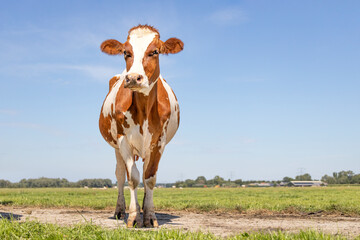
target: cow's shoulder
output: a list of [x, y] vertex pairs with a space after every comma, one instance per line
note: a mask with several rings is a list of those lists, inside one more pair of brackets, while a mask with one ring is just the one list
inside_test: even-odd
[[122, 85], [116, 87], [117, 93], [116, 92], [115, 103], [115, 112], [114, 117], [116, 122], [118, 138], [120, 137], [118, 136], [124, 135], [124, 128], [128, 128], [129, 126], [127, 123], [125, 114], [130, 108], [132, 104], [133, 100], [133, 93], [130, 89], [124, 88], [124, 81], [117, 83]]
[[132, 103], [133, 99], [133, 91], [127, 88], [124, 88], [124, 81], [123, 81], [120, 86], [116, 95], [115, 104], [115, 112], [116, 114], [120, 114], [126, 112], [130, 107]]
[[109, 80], [109, 92], [111, 91], [117, 81], [120, 80], [121, 76], [119, 73], [118, 75], [116, 75]]

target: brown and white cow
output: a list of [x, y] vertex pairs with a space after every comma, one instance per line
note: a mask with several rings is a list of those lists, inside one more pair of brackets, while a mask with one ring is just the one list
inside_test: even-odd
[[[138, 226], [157, 227], [158, 223], [155, 215], [153, 201], [153, 191], [156, 181], [156, 177], [159, 161], [166, 145], [173, 137], [179, 126], [179, 106], [175, 95], [170, 87], [160, 74], [159, 61], [159, 54], [179, 53], [183, 48], [183, 42], [176, 38], [171, 38], [164, 42], [160, 40], [159, 32], [153, 27], [146, 25], [140, 25], [129, 30], [126, 43], [122, 43], [113, 39], [104, 41], [101, 45], [101, 51], [111, 55], [123, 54], [126, 62], [126, 68], [123, 73], [115, 76], [109, 82], [109, 92], [105, 99], [100, 113], [99, 126], [102, 135], [109, 144], [114, 147], [117, 161], [116, 174], [118, 185], [118, 198], [114, 217], [121, 219], [125, 218], [125, 200], [123, 191], [126, 172], [130, 190], [131, 198], [127, 223], [128, 227]], [[137, 187], [140, 181], [140, 177], [135, 162], [140, 156], [143, 160], [143, 182], [145, 191], [143, 205], [143, 222], [141, 222], [140, 209], [137, 198]]]

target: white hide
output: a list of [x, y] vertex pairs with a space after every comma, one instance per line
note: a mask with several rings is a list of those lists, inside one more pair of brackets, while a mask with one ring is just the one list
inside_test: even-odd
[[[102, 112], [102, 113], [105, 119], [109, 114], [112, 118], [111, 119], [111, 128], [108, 130], [114, 140], [115, 139], [117, 138], [117, 130], [116, 121], [114, 117], [115, 115], [115, 102], [117, 93], [125, 78], [125, 76], [126, 70], [124, 70], [122, 74], [115, 75], [114, 77], [117, 77], [118, 79], [114, 84], [111, 90], [105, 100], [103, 105]], [[109, 143], [112, 147], [117, 148], [117, 146], [112, 142]], [[113, 105], [113, 109], [111, 111], [111, 109], [112, 104]]]
[[125, 163], [120, 153], [119, 149], [115, 149], [116, 159], [117, 161], [115, 175], [116, 173], [118, 192], [118, 197], [115, 214], [121, 213], [121, 214], [125, 213], [126, 206], [125, 202], [124, 193], [125, 173], [126, 172]]
[[169, 143], [175, 134], [177, 130], [179, 125], [178, 118], [179, 106], [175, 96], [172, 90], [162, 77], [161, 74], [159, 77], [168, 95], [169, 101], [170, 103], [171, 113], [167, 128], [166, 137], [166, 144]]
[[[126, 68], [122, 73], [122, 74], [115, 75], [114, 77], [117, 77], [118, 79], [114, 84], [111, 90], [105, 100], [103, 106], [102, 113], [105, 119], [108, 115], [114, 116], [115, 114], [115, 101], [117, 93], [125, 78], [126, 72]], [[111, 111], [111, 106], [113, 103], [113, 111]]]
[[133, 156], [132, 149], [132, 148], [127, 139], [123, 136], [121, 136], [118, 140], [118, 145], [120, 150], [120, 154], [126, 165], [129, 175], [131, 179], [128, 179], [130, 185], [130, 181], [135, 182], [133, 183], [137, 186], [138, 185], [140, 181], [140, 177], [138, 169], [136, 167]]
[[150, 154], [150, 147], [152, 136], [152, 135], [149, 131], [148, 120], [145, 120], [142, 126], [143, 133], [141, 135], [140, 130], [140, 125], [136, 125], [133, 120], [131, 115], [128, 111], [123, 114], [125, 115], [127, 120], [126, 120], [129, 125], [129, 128], [124, 128], [124, 133], [130, 146], [131, 146], [133, 150], [132, 153], [137, 155], [144, 159], [146, 158], [146, 156]]
[[148, 95], [151, 89], [154, 84], [149, 85], [149, 80], [147, 76], [146, 75], [142, 61], [143, 61], [144, 55], [146, 50], [157, 34], [154, 32], [146, 28], [141, 28], [131, 31], [131, 32], [129, 36], [129, 43], [132, 45], [133, 53], [134, 60], [132, 65], [128, 72], [128, 74], [132, 73], [141, 74], [143, 77], [143, 82], [141, 83], [142, 87], [139, 91], [146, 95]]
[[145, 180], [144, 186], [146, 194], [145, 193], [144, 204], [144, 213], [147, 212], [152, 212], [154, 211], [153, 196], [153, 188], [155, 187], [156, 181], [156, 175], [151, 177], [150, 178]]
[[[142, 127], [143, 133], [140, 133], [140, 125], [136, 125], [134, 122], [130, 112], [128, 111], [123, 113], [126, 117], [129, 128], [124, 128], [125, 137], [128, 143], [131, 148], [131, 153], [135, 154], [144, 159], [150, 154], [152, 134], [149, 132], [148, 121], [149, 120], [145, 120]], [[169, 98], [171, 112], [170, 117], [164, 125], [165, 127], [167, 124], [167, 131], [163, 133], [159, 142], [158, 143], [159, 147], [161, 145], [160, 151], [162, 152], [166, 144], [172, 139], [176, 132], [178, 128], [178, 116], [179, 106], [174, 94], [169, 85], [165, 82], [161, 76], [156, 81], [161, 81], [168, 95], [168, 100]], [[125, 73], [125, 70], [122, 74], [116, 75], [120, 78], [114, 85], [112, 89], [105, 100], [102, 113], [105, 118], [109, 115], [113, 117], [111, 121], [111, 128], [109, 131], [114, 139], [118, 138], [117, 137], [117, 129], [115, 117], [115, 102], [117, 93], [124, 80]], [[118, 145], [111, 144], [114, 148], [119, 148], [121, 141], [118, 140]], [[111, 105], [113, 105], [113, 111], [111, 111]]]
[[120, 154], [125, 163], [130, 179], [128, 179], [128, 181], [130, 188], [130, 194], [131, 198], [130, 201], [129, 210], [130, 214], [133, 213], [137, 213], [139, 210], [139, 206], [137, 196], [137, 187], [140, 182], [140, 175], [135, 163], [133, 156], [132, 149], [133, 149], [131, 145], [129, 143], [127, 138], [123, 136], [121, 136], [118, 140], [118, 145], [120, 150]]

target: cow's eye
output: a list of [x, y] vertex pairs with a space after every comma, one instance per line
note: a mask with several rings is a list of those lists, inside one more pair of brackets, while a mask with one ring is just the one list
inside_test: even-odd
[[153, 56], [159, 54], [158, 50], [155, 50], [149, 54], [149, 56]]
[[131, 57], [131, 54], [127, 53], [129, 52], [124, 51], [124, 56], [125, 58], [130, 57]]

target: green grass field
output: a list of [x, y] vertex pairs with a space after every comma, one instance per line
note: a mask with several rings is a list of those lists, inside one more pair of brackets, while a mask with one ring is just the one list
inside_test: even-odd
[[[221, 212], [231, 212], [252, 213], [256, 212], [279, 213], [307, 213], [320, 211], [331, 214], [333, 213], [360, 216], [360, 186], [335, 186], [337, 187], [315, 188], [232, 188], [172, 189], [156, 189], [154, 195], [156, 210], [182, 210], [204, 212], [214, 211]], [[221, 239], [211, 234], [198, 232], [194, 233], [177, 230], [160, 229], [156, 231], [148, 231], [125, 229], [121, 228], [114, 230], [99, 227], [92, 224], [87, 224], [63, 227], [57, 225], [40, 223], [31, 221], [25, 222], [9, 221], [4, 219], [0, 221], [0, 239]], [[46, 207], [106, 209], [114, 209], [117, 197], [117, 189], [55, 189], [0, 189], [0, 205], [23, 207]], [[261, 233], [243, 233], [226, 239], [340, 239], [347, 239], [341, 235], [329, 235], [314, 231], [302, 231], [296, 234], [278, 231]], [[127, 204], [129, 204], [129, 190], [125, 190]], [[142, 202], [143, 190], [139, 190], [140, 205]]]
[[[153, 240], [168, 239], [180, 240], [184, 239], [188, 240], [193, 239], [205, 240], [218, 239], [223, 239], [208, 233], [195, 232], [195, 233], [178, 230], [170, 230], [162, 229], [155, 231], [150, 231], [134, 230], [121, 228], [114, 230], [106, 229], [90, 224], [85, 224], [68, 227], [62, 227], [51, 224], [43, 224], [32, 221], [20, 223], [20, 222], [4, 220], [0, 220], [0, 239], [125, 239], [129, 240], [142, 239], [151, 239]], [[259, 233], [242, 233], [225, 239], [245, 239], [254, 240], [252, 239], [270, 240], [304, 239], [308, 240], [347, 239], [343, 236], [339, 235], [334, 236], [314, 231], [300, 231], [300, 233], [286, 233], [279, 231], [275, 232]], [[359, 237], [355, 239], [360, 239]]]
[[[307, 213], [319, 211], [323, 211], [323, 213], [336, 213], [356, 216], [360, 216], [360, 186], [344, 187], [335, 186], [337, 187], [312, 188], [231, 188], [171, 189], [156, 189], [154, 193], [154, 203], [157, 210], [187, 210], [205, 212], [211, 211], [228, 212], [234, 211], [244, 213], [260, 211], [268, 211], [276, 213]], [[40, 189], [0, 189], [0, 205], [47, 207], [91, 208], [92, 209], [111, 209], [115, 207], [117, 196], [117, 189], [111, 189], [102, 190], [98, 189], [49, 189], [44, 188]], [[142, 202], [143, 190], [139, 190], [139, 195], [140, 205]], [[129, 190], [125, 190], [127, 204], [129, 204]]]

